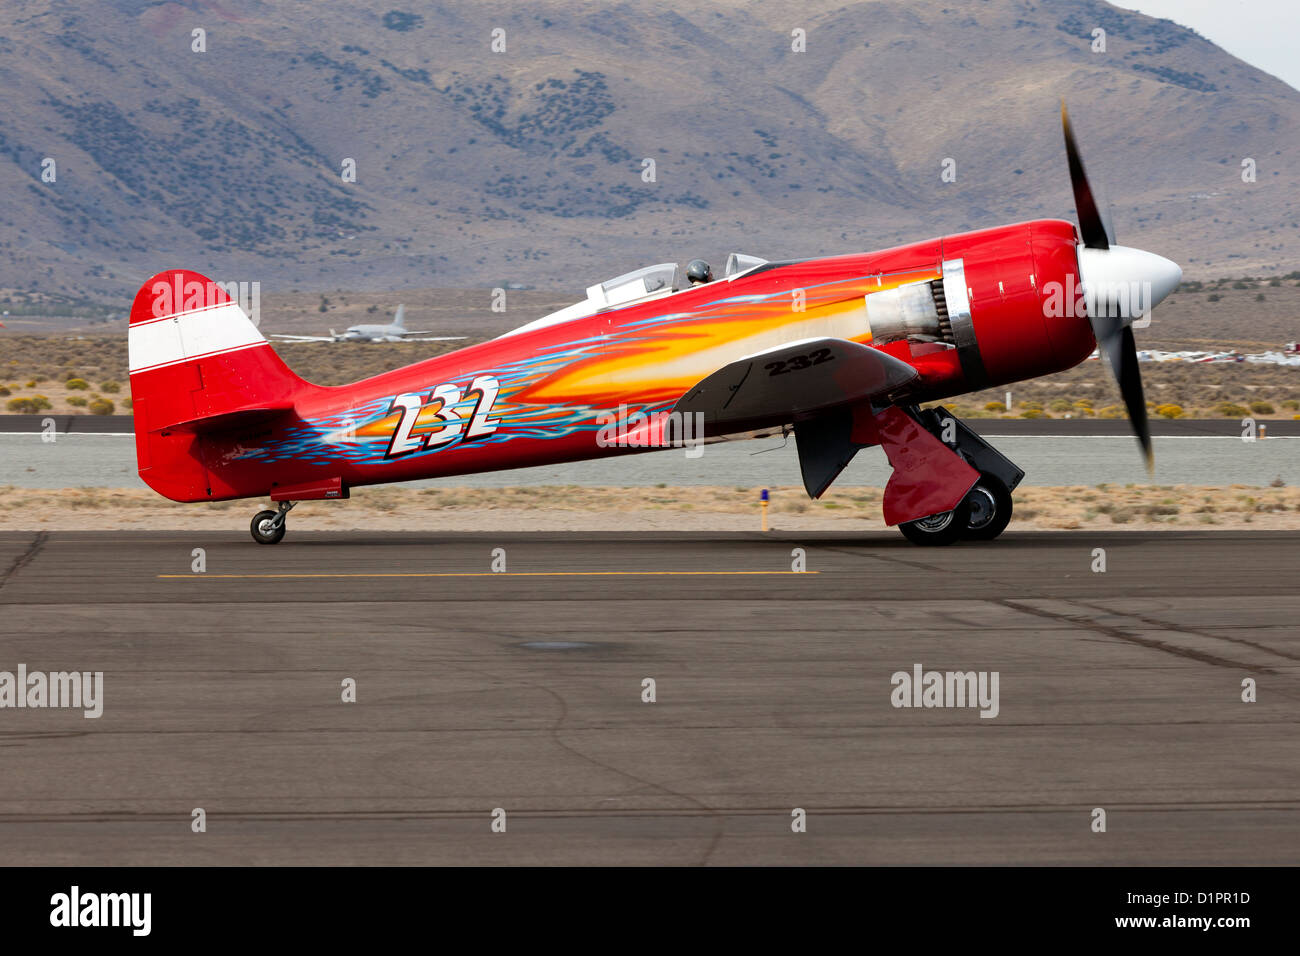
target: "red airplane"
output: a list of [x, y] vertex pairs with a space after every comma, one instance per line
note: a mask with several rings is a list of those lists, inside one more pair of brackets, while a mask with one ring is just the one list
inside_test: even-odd
[[1039, 220], [939, 238], [877, 252], [778, 263], [734, 254], [717, 280], [692, 262], [690, 287], [678, 289], [676, 264], [655, 265], [589, 288], [586, 300], [499, 337], [343, 387], [318, 387], [293, 374], [223, 288], [196, 273], [176, 269], [152, 277], [137, 293], [129, 319], [129, 360], [139, 474], [157, 493], [184, 502], [270, 496], [277, 509], [258, 512], [250, 524], [254, 540], [271, 545], [284, 538], [287, 512], [299, 501], [348, 498], [351, 487], [574, 461], [792, 425], [807, 494], [819, 498], [861, 447], [881, 445], [894, 469], [883, 498], [884, 519], [919, 545], [996, 538], [1011, 520], [1011, 493], [1025, 474], [943, 408], [919, 409], [924, 403], [1069, 369], [1100, 346], [1116, 376], [1135, 432], [1150, 466], [1150, 436], [1131, 323], [1168, 295], [1182, 279], [1179, 266], [1157, 255], [1116, 245], [1092, 195], [1063, 106], [1062, 122], [1079, 226], [1060, 220]]

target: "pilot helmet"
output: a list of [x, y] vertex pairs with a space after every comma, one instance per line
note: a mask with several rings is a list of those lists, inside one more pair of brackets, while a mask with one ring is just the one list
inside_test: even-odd
[[688, 264], [686, 270], [686, 277], [693, 284], [707, 283], [713, 280], [713, 275], [711, 267], [707, 262], [701, 259], [693, 259]]

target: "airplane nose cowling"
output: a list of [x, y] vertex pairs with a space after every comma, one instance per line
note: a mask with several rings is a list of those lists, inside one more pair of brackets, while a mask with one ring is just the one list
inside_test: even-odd
[[1135, 248], [1113, 245], [1106, 249], [1082, 247], [1078, 249], [1079, 272], [1088, 316], [1111, 317], [1128, 324], [1146, 314], [1173, 291], [1181, 281], [1182, 272], [1178, 264], [1159, 255]]

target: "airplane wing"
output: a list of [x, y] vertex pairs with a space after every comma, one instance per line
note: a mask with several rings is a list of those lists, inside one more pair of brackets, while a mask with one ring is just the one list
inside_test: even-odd
[[[676, 403], [675, 412], [703, 413], [706, 433], [721, 434], [793, 421], [802, 477], [809, 497], [819, 498], [864, 445], [880, 444], [895, 469], [883, 497], [887, 523], [896, 524], [956, 508], [978, 479], [979, 473], [895, 403], [920, 373], [911, 365], [881, 350], [842, 339], [823, 338], [803, 340], [767, 350], [731, 363], [701, 381]], [[876, 412], [874, 405], [888, 406]]]
[[787, 423], [822, 410], [889, 395], [916, 379], [919, 373], [913, 366], [878, 349], [842, 339], [822, 338], [801, 340], [751, 355], [729, 364], [705, 378], [679, 399], [672, 411], [683, 413], [702, 413], [707, 434], [722, 434]]
[[269, 338], [291, 342], [330, 342], [334, 341], [334, 336], [308, 336], [284, 334], [272, 334]]
[[466, 339], [468, 336], [435, 336], [429, 337], [411, 338], [411, 336], [423, 335], [421, 332], [403, 332], [403, 341], [418, 341], [422, 342], [439, 341], [453, 341]]

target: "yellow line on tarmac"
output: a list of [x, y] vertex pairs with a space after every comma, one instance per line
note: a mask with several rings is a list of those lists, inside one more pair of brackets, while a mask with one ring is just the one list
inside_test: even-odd
[[405, 578], [482, 577], [628, 576], [664, 575], [679, 576], [789, 575], [818, 574], [818, 571], [743, 570], [739, 571], [689, 571], [652, 570], [648, 571], [580, 571], [558, 572], [403, 572], [381, 573], [277, 573], [211, 574], [204, 572], [184, 574], [158, 574], [159, 579], [205, 578], [216, 579], [262, 579], [361, 578]]

